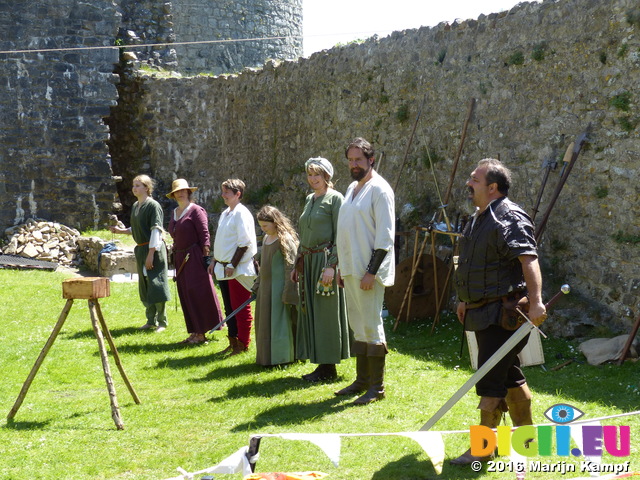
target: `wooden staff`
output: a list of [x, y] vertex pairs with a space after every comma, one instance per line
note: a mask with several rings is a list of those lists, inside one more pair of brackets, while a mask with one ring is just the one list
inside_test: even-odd
[[[439, 321], [439, 318], [442, 305], [444, 301], [444, 297], [447, 292], [450, 279], [452, 274], [454, 270], [454, 265], [453, 256], [452, 256], [450, 265], [447, 274], [443, 288], [442, 292], [437, 298], [436, 311], [431, 329], [431, 333], [433, 333], [436, 325]], [[455, 254], [456, 252], [457, 243], [455, 243], [452, 253]]]
[[534, 221], [537, 214], [541, 199], [547, 183], [549, 175], [551, 170], [555, 170], [557, 166], [557, 162], [555, 158], [555, 148], [551, 155], [551, 158], [547, 158], [543, 163], [543, 168], [545, 171], [541, 185], [531, 216], [531, 220]]

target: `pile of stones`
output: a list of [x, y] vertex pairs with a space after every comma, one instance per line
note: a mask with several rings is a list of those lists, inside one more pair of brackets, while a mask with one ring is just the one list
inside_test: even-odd
[[[121, 245], [119, 241], [109, 242], [98, 237], [93, 236], [91, 237], [80, 237], [78, 240], [78, 252], [87, 268], [101, 276], [111, 277], [117, 274], [132, 274], [137, 272], [136, 260], [132, 247], [125, 247]], [[111, 246], [116, 248], [107, 248]]]
[[77, 243], [80, 233], [74, 229], [58, 223], [31, 219], [24, 224], [11, 227], [5, 230], [5, 234], [8, 239], [8, 244], [1, 250], [4, 255], [17, 255], [33, 259], [51, 262], [66, 266], [76, 265], [78, 261]]

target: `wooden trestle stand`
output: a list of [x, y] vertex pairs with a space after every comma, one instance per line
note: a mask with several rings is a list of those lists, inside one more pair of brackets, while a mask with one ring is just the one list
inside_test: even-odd
[[87, 299], [88, 303], [93, 330], [97, 340], [107, 387], [110, 399], [113, 420], [118, 430], [125, 429], [121, 417], [104, 341], [105, 336], [109, 345], [119, 371], [136, 404], [141, 403], [121, 364], [119, 355], [101, 311], [98, 299], [110, 296], [110, 286], [108, 278], [98, 277], [87, 277], [63, 280], [63, 296], [67, 301], [51, 334], [25, 381], [16, 401], [8, 415], [6, 420], [12, 420], [20, 407], [36, 374], [60, 331], [67, 317], [75, 299]]

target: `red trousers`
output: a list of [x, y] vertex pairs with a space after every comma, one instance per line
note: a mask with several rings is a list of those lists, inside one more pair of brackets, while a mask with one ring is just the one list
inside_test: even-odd
[[[223, 280], [218, 282], [221, 292], [225, 309], [225, 314], [228, 315], [251, 297], [251, 292], [247, 289], [234, 278], [229, 280]], [[250, 303], [227, 322], [229, 337], [237, 337], [240, 342], [247, 348], [250, 343], [250, 337], [253, 318], [251, 312], [251, 305]]]

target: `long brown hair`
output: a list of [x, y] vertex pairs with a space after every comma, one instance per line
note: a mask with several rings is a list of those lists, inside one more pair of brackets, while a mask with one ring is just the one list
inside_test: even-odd
[[275, 225], [277, 234], [280, 244], [281, 250], [286, 262], [290, 264], [294, 264], [296, 253], [293, 247], [297, 247], [299, 241], [298, 236], [289, 219], [275, 207], [269, 205], [265, 205], [257, 212], [256, 217], [258, 221], [270, 222]]

